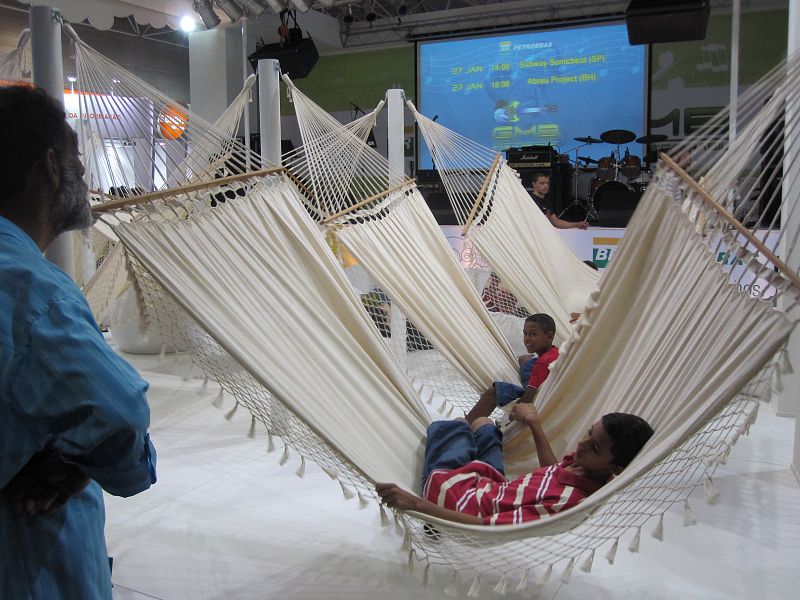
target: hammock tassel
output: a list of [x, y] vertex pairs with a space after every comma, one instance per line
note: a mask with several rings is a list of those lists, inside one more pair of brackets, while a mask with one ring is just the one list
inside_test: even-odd
[[515, 588], [516, 592], [520, 593], [524, 592], [527, 586], [528, 582], [529, 572], [526, 570], [522, 578]]
[[322, 469], [332, 480], [336, 480], [338, 477], [338, 472], [331, 467], [327, 466], [323, 466]]
[[296, 474], [299, 478], [303, 478], [305, 473], [305, 459], [301, 454], [301, 463], [299, 467], [296, 472]]
[[444, 412], [447, 407], [447, 403], [444, 399], [438, 409], [439, 414], [440, 413], [444, 413]]
[[273, 437], [271, 432], [268, 430], [267, 450], [269, 454], [270, 453], [274, 452], [275, 448]]
[[612, 546], [606, 554], [605, 557], [609, 564], [614, 564], [615, 557], [618, 549], [619, 541], [618, 539], [614, 541]]
[[705, 481], [705, 496], [707, 504], [715, 504], [718, 500], [719, 494], [710, 477]]
[[689, 504], [688, 499], [684, 503], [684, 527], [688, 527], [697, 523], [697, 520]]
[[343, 494], [343, 496], [346, 500], [350, 500], [354, 497], [354, 493], [340, 480], [340, 486], [342, 490]]
[[497, 584], [493, 589], [496, 595], [505, 596], [507, 588], [508, 582], [507, 577], [505, 571], [501, 577]]
[[789, 353], [785, 347], [780, 351], [779, 360], [779, 370], [784, 374], [791, 374], [794, 372], [790, 360]]
[[448, 410], [446, 416], [449, 418], [451, 418], [454, 411], [454, 407], [455, 406], [451, 405]]
[[233, 408], [224, 415], [224, 418], [229, 421], [232, 419], [239, 405], [238, 399]]
[[479, 597], [480, 593], [480, 574], [477, 574], [467, 594], [467, 596], [471, 598], [475, 598]]
[[660, 541], [663, 541], [664, 517], [662, 512], [659, 518], [656, 528], [653, 530], [652, 535], [654, 538]]
[[251, 423], [248, 432], [247, 436], [252, 439], [254, 439], [256, 434], [256, 420], [254, 416], [251, 416]]
[[224, 390], [221, 386], [220, 389], [218, 393], [212, 401], [211, 404], [216, 408], [221, 408], [223, 402]]
[[553, 565], [551, 563], [546, 570], [544, 574], [537, 584], [539, 587], [546, 585], [549, 581], [551, 577], [553, 569]]
[[427, 587], [429, 583], [429, 577], [430, 563], [427, 563], [425, 567], [423, 574], [422, 586]]
[[408, 560], [407, 565], [408, 573], [412, 575], [414, 568], [414, 563], [415, 553], [413, 548], [411, 548], [408, 553]]
[[570, 560], [566, 568], [561, 577], [561, 581], [565, 584], [568, 584], [571, 579], [574, 567], [575, 561], [574, 557], [570, 559]]
[[580, 568], [581, 572], [590, 573], [593, 563], [595, 551], [592, 550], [586, 560], [581, 564]]
[[394, 514], [395, 531], [397, 535], [405, 535], [405, 529], [403, 526], [397, 513]]
[[288, 460], [289, 456], [289, 449], [288, 445], [285, 444], [283, 453], [279, 461], [279, 465], [283, 466]]
[[368, 507], [370, 502], [368, 498], [366, 497], [359, 491], [357, 494], [358, 495], [359, 503], [359, 509], [364, 509]]
[[447, 586], [445, 587], [444, 592], [447, 596], [452, 597], [457, 597], [457, 573], [454, 572], [453, 576]]
[[641, 528], [637, 528], [637, 531], [635, 535], [628, 548], [630, 552], [635, 553], [639, 551], [641, 532]]
[[163, 361], [165, 357], [166, 351], [166, 344], [162, 343], [159, 355], [159, 361]]
[[201, 395], [206, 395], [207, 391], [208, 383], [209, 380], [207, 376], [205, 376], [202, 382], [200, 389], [198, 393]]

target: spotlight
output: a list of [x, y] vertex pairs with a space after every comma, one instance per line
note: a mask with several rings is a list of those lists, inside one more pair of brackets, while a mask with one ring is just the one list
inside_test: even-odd
[[196, 24], [195, 20], [190, 16], [186, 15], [181, 18], [180, 22], [180, 26], [181, 30], [187, 33], [195, 30]]
[[376, 20], [377, 16], [374, 9], [374, 2], [373, 2], [370, 7], [368, 11], [365, 15], [365, 20], [369, 23], [371, 24]]
[[310, 5], [304, 0], [291, 0], [291, 2], [296, 8], [298, 10], [302, 13], [306, 12], [310, 9]]
[[235, 3], [231, 0], [216, 0], [216, 3], [234, 23], [238, 21], [243, 15], [241, 8]]
[[77, 81], [78, 79], [77, 75], [76, 75], [73, 73], [68, 73], [67, 77], [66, 78], [68, 82], [73, 83]]
[[346, 9], [346, 11], [343, 17], [343, 21], [344, 23], [349, 24], [353, 22], [354, 18], [353, 14], [352, 7], [349, 3]]
[[193, 4], [193, 8], [200, 16], [206, 28], [207, 29], [211, 29], [219, 25], [221, 21], [214, 11], [211, 0], [195, 0]]
[[248, 15], [255, 16], [259, 16], [266, 8], [254, 0], [238, 0], [239, 4], [244, 8]]

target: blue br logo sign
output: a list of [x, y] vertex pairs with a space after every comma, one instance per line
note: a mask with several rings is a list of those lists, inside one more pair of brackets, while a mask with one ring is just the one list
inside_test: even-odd
[[621, 238], [611, 237], [594, 237], [592, 240], [593, 247], [592, 252], [592, 260], [600, 270], [606, 268], [613, 255], [615, 249]]

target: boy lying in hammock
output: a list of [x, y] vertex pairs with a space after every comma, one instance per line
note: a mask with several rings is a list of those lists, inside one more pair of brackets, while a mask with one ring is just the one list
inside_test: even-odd
[[541, 427], [539, 417], [531, 403], [519, 403], [512, 408], [511, 418], [527, 425], [532, 432], [541, 466], [532, 473], [510, 480], [505, 479], [502, 455], [502, 435], [495, 423], [483, 416], [470, 424], [464, 419], [433, 422], [428, 428], [423, 475], [423, 497], [407, 492], [393, 483], [376, 483], [376, 489], [383, 502], [392, 508], [415, 511], [460, 523], [494, 525], [520, 523], [538, 519], [572, 507], [601, 487], [626, 467], [653, 434], [652, 428], [640, 417], [623, 413], [609, 413], [593, 424], [574, 452], [565, 456], [559, 463]]
[[[556, 328], [555, 320], [548, 314], [540, 313], [527, 316], [523, 328], [523, 343], [530, 354], [519, 357], [520, 367], [520, 385], [502, 381], [496, 381], [482, 393], [478, 401], [465, 417], [470, 424], [480, 417], [488, 417], [496, 407], [504, 407], [516, 400], [526, 403], [532, 403], [539, 388], [549, 375], [550, 364], [559, 357], [559, 348], [553, 345]], [[512, 431], [504, 430], [506, 440], [510, 439]]]

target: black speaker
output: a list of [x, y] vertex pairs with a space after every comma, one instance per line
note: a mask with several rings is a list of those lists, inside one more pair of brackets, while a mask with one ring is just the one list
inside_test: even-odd
[[632, 0], [626, 11], [626, 22], [630, 45], [697, 40], [705, 39], [710, 10], [710, 0]]
[[257, 72], [257, 62], [262, 59], [276, 59], [280, 62], [281, 71], [292, 79], [298, 79], [306, 77], [317, 62], [319, 55], [312, 38], [293, 40], [289, 45], [274, 44], [264, 45], [248, 56], [253, 69]]

